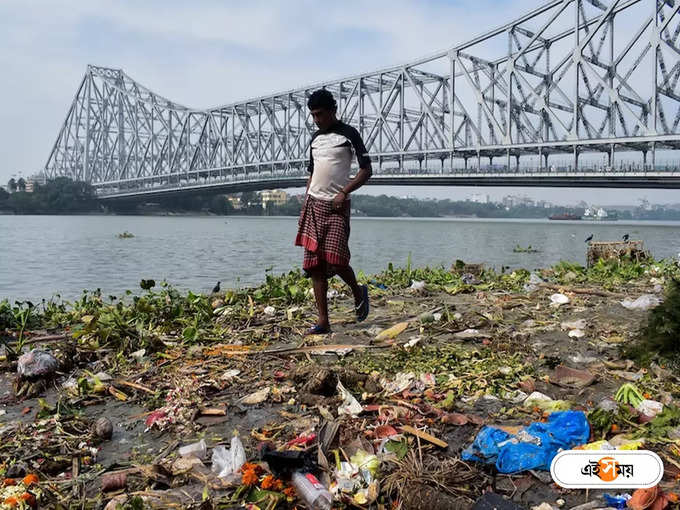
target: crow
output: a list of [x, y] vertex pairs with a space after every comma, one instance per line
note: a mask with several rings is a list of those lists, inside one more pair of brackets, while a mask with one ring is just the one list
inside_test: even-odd
[[214, 288], [213, 287], [212, 293], [218, 293], [220, 290], [220, 281], [218, 281]]
[[628, 242], [629, 238], [629, 234], [624, 234], [622, 238], [624, 240], [622, 241]]
[[588, 238], [585, 239], [585, 243], [587, 243], [591, 241], [592, 241], [592, 240], [594, 236], [592, 233]]

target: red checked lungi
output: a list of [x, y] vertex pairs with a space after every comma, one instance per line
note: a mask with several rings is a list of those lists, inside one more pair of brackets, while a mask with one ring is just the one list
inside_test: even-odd
[[343, 267], [349, 265], [350, 259], [350, 253], [348, 243], [350, 232], [350, 200], [346, 200], [340, 210], [334, 210], [332, 201], [319, 200], [308, 194], [301, 211], [295, 245], [304, 247], [303, 269], [307, 271], [316, 267], [325, 261], [327, 266], [339, 266]]

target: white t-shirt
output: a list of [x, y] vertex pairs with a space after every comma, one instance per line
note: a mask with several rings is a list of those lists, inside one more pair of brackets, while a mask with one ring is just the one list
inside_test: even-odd
[[312, 175], [308, 193], [315, 198], [328, 201], [332, 201], [337, 195], [349, 182], [352, 157], [354, 152], [360, 167], [370, 167], [370, 158], [359, 133], [356, 129], [338, 120], [334, 125], [326, 130], [319, 130], [313, 134], [310, 146], [310, 159], [308, 170]]

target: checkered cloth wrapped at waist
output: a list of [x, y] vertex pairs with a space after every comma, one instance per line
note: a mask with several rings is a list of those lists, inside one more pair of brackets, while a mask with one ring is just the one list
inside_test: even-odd
[[319, 200], [307, 194], [300, 216], [295, 245], [304, 247], [303, 269], [307, 271], [316, 267], [325, 261], [327, 266], [348, 266], [350, 259], [350, 253], [348, 243], [350, 232], [350, 200], [346, 200], [340, 210], [334, 210], [332, 201]]

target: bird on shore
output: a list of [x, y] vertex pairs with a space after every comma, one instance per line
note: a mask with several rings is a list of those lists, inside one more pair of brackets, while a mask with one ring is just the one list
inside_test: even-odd
[[220, 290], [220, 281], [218, 281], [214, 288], [213, 287], [212, 293], [218, 293]]
[[592, 233], [588, 238], [585, 239], [585, 243], [587, 243], [591, 241], [592, 241], [592, 240], [594, 236]]
[[624, 240], [622, 241], [628, 242], [629, 238], [629, 234], [624, 234], [622, 238]]

